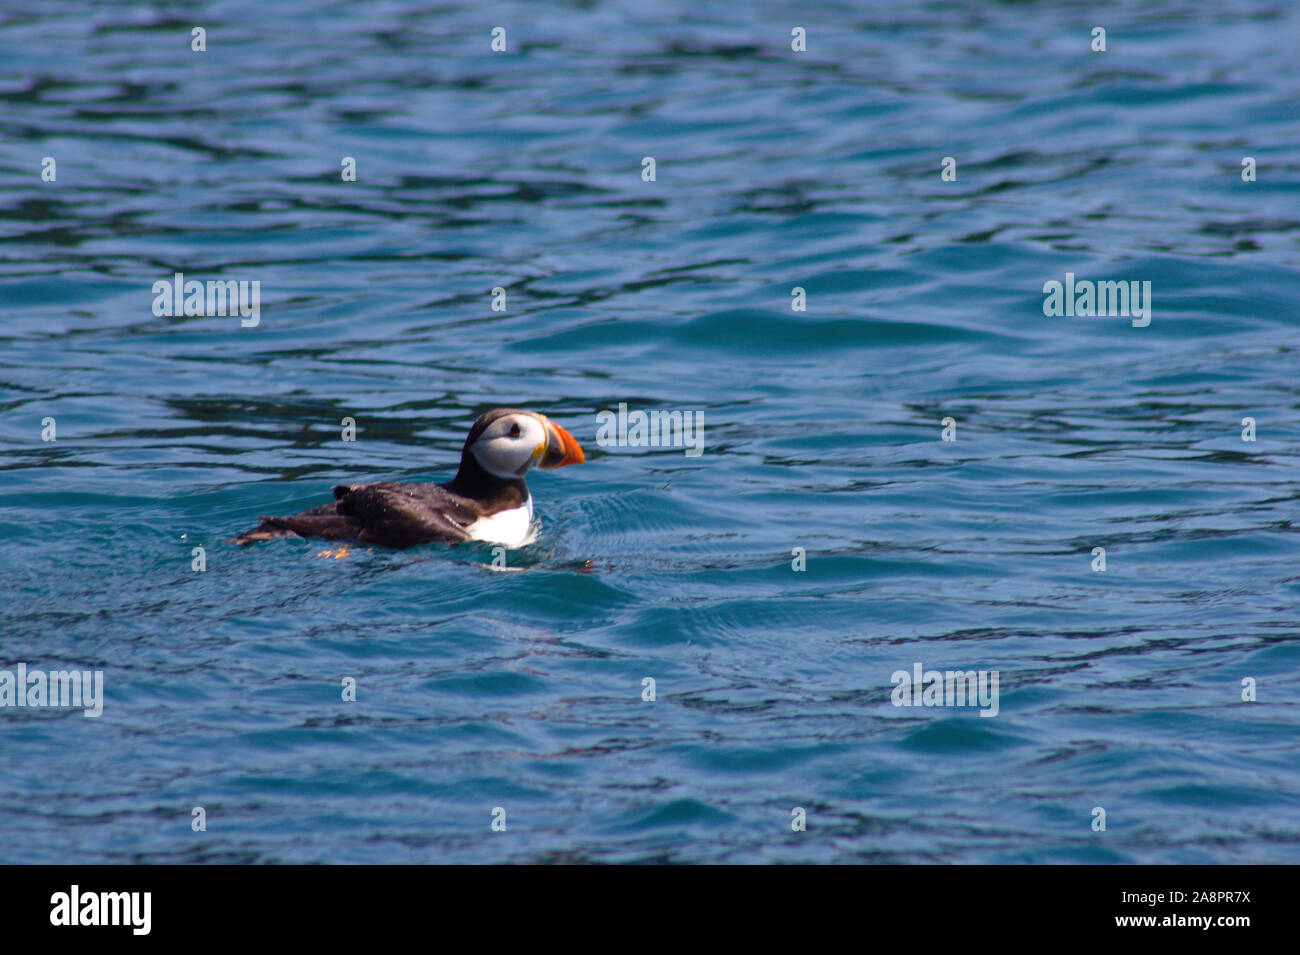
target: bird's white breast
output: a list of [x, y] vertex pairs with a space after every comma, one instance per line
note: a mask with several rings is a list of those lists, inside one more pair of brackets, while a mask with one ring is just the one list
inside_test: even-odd
[[502, 544], [509, 547], [520, 547], [532, 541], [533, 533], [533, 502], [530, 494], [524, 504], [516, 508], [480, 518], [465, 529], [473, 540]]

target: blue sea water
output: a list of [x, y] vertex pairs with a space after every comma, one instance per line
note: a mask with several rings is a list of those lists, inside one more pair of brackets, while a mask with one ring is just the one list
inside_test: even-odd
[[[271, 3], [107, 4], [70, 0], [0, 10], [0, 667], [103, 670], [103, 716], [66, 709], [0, 708], [0, 862], [565, 862], [1251, 863], [1300, 861], [1300, 328], [1300, 103], [1295, 51], [1300, 9], [1287, 1], [1067, 3]], [[485, 545], [324, 554], [321, 542], [224, 543], [264, 515], [323, 503], [335, 482], [449, 477], [474, 416], [502, 404], [545, 411], [584, 443], [587, 464], [531, 477], [542, 535], [495, 570]], [[155, 316], [152, 285], [175, 274], [261, 282], [261, 318]], [[1151, 282], [1151, 321], [1045, 316], [1043, 284], [1079, 277]], [[619, 406], [703, 414], [705, 451], [597, 445], [597, 414]], [[893, 673], [923, 668], [998, 671], [999, 711], [892, 705]]]

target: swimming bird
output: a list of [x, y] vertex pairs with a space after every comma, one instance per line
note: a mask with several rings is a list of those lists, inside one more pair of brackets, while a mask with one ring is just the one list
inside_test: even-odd
[[445, 484], [385, 482], [333, 486], [334, 501], [288, 517], [261, 517], [259, 526], [230, 539], [239, 545], [285, 537], [305, 537], [349, 541], [401, 549], [429, 542], [485, 541], [518, 548], [530, 538], [534, 502], [523, 477], [535, 466], [546, 470], [586, 462], [583, 450], [570, 433], [541, 414], [515, 408], [499, 408], [482, 414], [472, 425], [463, 447], [457, 476]]

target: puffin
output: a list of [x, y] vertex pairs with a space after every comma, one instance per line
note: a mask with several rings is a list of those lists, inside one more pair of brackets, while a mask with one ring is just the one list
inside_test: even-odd
[[540, 413], [514, 408], [498, 408], [482, 414], [473, 424], [463, 446], [458, 473], [444, 484], [392, 482], [335, 485], [333, 501], [291, 516], [277, 517], [261, 516], [259, 525], [229, 540], [240, 545], [286, 537], [319, 538], [400, 549], [437, 541], [453, 545], [476, 540], [518, 548], [528, 542], [532, 533], [533, 501], [524, 477], [535, 466], [547, 470], [585, 462], [584, 450], [569, 432]]

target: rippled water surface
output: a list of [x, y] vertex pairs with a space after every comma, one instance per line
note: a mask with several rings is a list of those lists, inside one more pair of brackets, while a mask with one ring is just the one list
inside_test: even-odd
[[[491, 861], [1300, 862], [1300, 471], [1300, 374], [1296, 268], [1300, 261], [1299, 9], [1286, 2], [1039, 3], [628, 3], [9, 3], [0, 14], [0, 546], [3, 667], [103, 670], [105, 712], [0, 709], [0, 862], [487, 862]], [[544, 410], [585, 444], [588, 464], [532, 477], [542, 536], [494, 571], [485, 545], [323, 555], [319, 541], [280, 541], [240, 549], [222, 541], [266, 515], [320, 504], [338, 481], [446, 479], [474, 416], [500, 404]], [[891, 705], [891, 674], [914, 666], [999, 671], [999, 713]], [[702, 412], [706, 452], [596, 445], [597, 412], [618, 406]], [[154, 316], [152, 284], [175, 274], [261, 282], [261, 318]], [[1043, 285], [1066, 276], [1152, 282], [1152, 319], [1045, 317]], [[791, 51], [792, 27], [807, 29], [807, 53]], [[1095, 25], [1107, 28], [1107, 52], [1089, 49]], [[507, 53], [489, 49], [496, 25], [507, 28]], [[191, 50], [191, 27], [206, 28], [206, 53]]]

